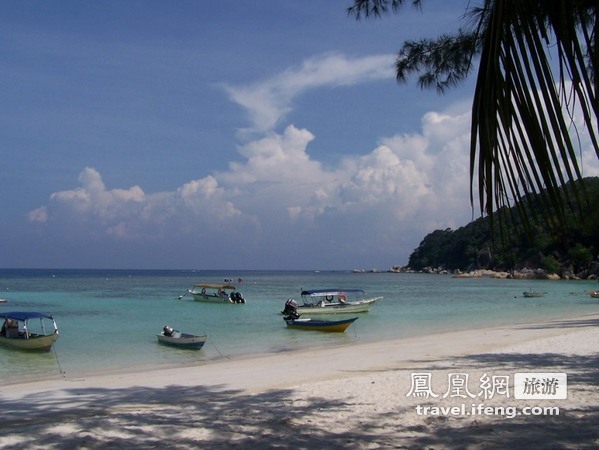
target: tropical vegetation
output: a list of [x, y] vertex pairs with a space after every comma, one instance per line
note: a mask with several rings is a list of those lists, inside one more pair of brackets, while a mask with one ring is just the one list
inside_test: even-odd
[[[494, 240], [490, 232], [488, 217], [480, 218], [459, 229], [436, 230], [426, 236], [409, 257], [408, 268], [419, 271], [428, 268], [466, 271], [484, 268], [500, 271], [513, 271], [527, 268], [533, 270], [540, 269], [544, 272], [562, 275], [573, 275], [597, 272], [599, 268], [596, 262], [599, 249], [599, 177], [584, 179], [591, 200], [590, 204], [581, 204], [581, 210], [588, 220], [580, 221], [575, 214], [567, 214], [566, 219], [569, 232], [558, 239], [550, 234], [547, 226], [538, 224], [533, 235], [525, 233], [522, 224], [512, 224], [511, 230], [504, 230], [506, 239], [502, 240]], [[560, 188], [559, 195], [566, 197], [566, 190], [574, 188], [570, 184]]]

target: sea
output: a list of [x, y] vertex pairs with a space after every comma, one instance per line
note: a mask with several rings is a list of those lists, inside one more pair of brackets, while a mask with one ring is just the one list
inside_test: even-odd
[[[597, 290], [597, 281], [576, 281], [522, 280], [483, 278], [455, 278], [450, 275], [408, 273], [356, 273], [349, 271], [148, 270], [108, 270], [0, 269], [0, 298], [8, 301], [0, 304], [0, 311], [37, 311], [53, 315], [58, 325], [60, 337], [50, 352], [26, 352], [0, 347], [0, 384], [64, 377], [73, 380], [93, 374], [202, 365], [228, 358], [242, 358], [250, 356], [412, 337], [443, 332], [559, 319], [596, 313], [599, 309], [599, 300], [591, 298], [587, 291]], [[287, 329], [281, 314], [285, 301], [290, 298], [300, 300], [301, 289], [363, 289], [371, 296], [384, 296], [368, 313], [354, 314], [360, 318], [342, 334]], [[232, 279], [246, 300], [245, 304], [218, 304], [196, 302], [187, 292], [195, 283], [219, 283]], [[209, 335], [206, 345], [199, 351], [178, 349], [158, 344], [156, 336], [166, 324], [186, 333]], [[543, 298], [524, 298], [522, 293], [528, 290], [546, 292]]]

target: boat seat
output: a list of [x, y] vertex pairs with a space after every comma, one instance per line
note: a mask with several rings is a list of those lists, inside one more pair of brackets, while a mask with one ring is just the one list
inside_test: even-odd
[[18, 328], [11, 327], [7, 327], [5, 333], [6, 331], [6, 337], [9, 338], [18, 338], [19, 336], [19, 332]]

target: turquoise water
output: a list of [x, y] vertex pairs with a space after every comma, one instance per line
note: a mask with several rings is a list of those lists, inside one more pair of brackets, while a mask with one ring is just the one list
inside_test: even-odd
[[[599, 300], [591, 298], [585, 291], [597, 289], [597, 283], [589, 281], [535, 281], [482, 279], [458, 279], [442, 275], [377, 273], [275, 271], [125, 271], [10, 270], [0, 270], [0, 298], [8, 299], [8, 303], [0, 304], [0, 311], [37, 311], [55, 315], [61, 335], [53, 352], [32, 354], [0, 348], [0, 384], [19, 380], [58, 377], [74, 378], [97, 372], [139, 368], [207, 364], [216, 359], [262, 353], [282, 352], [314, 346], [340, 345], [495, 325], [561, 318], [594, 313], [599, 310]], [[373, 296], [385, 296], [367, 314], [358, 314], [359, 318], [344, 334], [311, 332], [287, 329], [280, 313], [287, 298], [298, 298], [301, 289], [354, 288], [363, 289]], [[194, 302], [190, 296], [178, 297], [198, 282], [218, 282], [240, 277], [245, 281], [237, 287], [247, 299], [247, 304], [214, 304]], [[186, 351], [158, 345], [156, 336], [166, 324], [185, 332], [210, 335], [202, 351]], [[522, 299], [522, 291], [531, 290], [548, 292], [544, 298]]]

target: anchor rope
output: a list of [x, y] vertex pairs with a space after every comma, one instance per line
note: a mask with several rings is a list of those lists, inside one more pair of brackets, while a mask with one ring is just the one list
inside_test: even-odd
[[52, 350], [55, 356], [60, 373], [63, 377], [66, 382], [67, 380], [66, 373], [62, 368], [58, 355], [58, 353], [56, 350], [55, 346], [53, 344], [52, 349]]
[[[221, 357], [225, 357], [225, 356], [218, 348], [215, 343], [211, 340], [211, 342], [210, 342], [213, 346], [217, 352]], [[226, 355], [226, 356], [229, 360], [231, 357], [230, 355]]]

